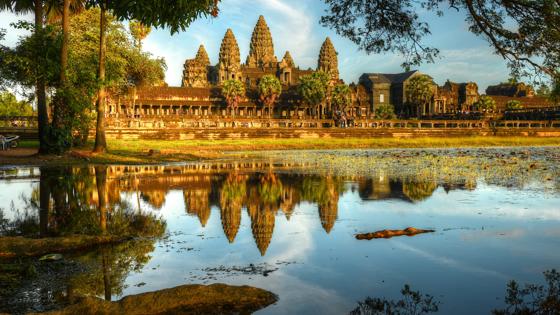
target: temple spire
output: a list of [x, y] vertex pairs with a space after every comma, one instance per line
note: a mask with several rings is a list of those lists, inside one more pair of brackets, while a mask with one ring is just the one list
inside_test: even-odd
[[328, 36], [321, 47], [319, 57], [317, 70], [322, 71], [328, 74], [332, 81], [338, 81], [339, 77], [338, 64], [337, 53], [332, 42]]
[[240, 65], [240, 53], [238, 44], [232, 30], [228, 29], [225, 34], [220, 47], [218, 68], [219, 74], [218, 81], [220, 84], [229, 79], [236, 79], [239, 77]]
[[270, 67], [277, 63], [277, 59], [274, 54], [274, 50], [272, 38], [269, 28], [263, 16], [261, 15], [258, 20], [252, 34], [249, 55], [247, 58], [246, 64], [250, 67]]
[[210, 62], [209, 57], [205, 49], [204, 45], [200, 45], [197, 53], [195, 59], [201, 64], [205, 66], [211, 65], [210, 64]]

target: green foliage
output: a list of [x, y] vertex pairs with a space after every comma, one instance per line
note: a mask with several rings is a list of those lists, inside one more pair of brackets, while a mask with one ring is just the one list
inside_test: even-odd
[[180, 30], [185, 31], [190, 24], [198, 18], [217, 15], [217, 0], [174, 0], [172, 5], [166, 1], [138, 0], [120, 0], [120, 1], [110, 1], [110, 8], [114, 15], [121, 19], [130, 20], [136, 20], [144, 25], [159, 28], [170, 28], [172, 34]]
[[19, 22], [14, 25], [16, 29], [32, 32], [32, 35], [21, 37], [16, 45], [13, 49], [4, 47], [3, 52], [4, 67], [2, 77], [11, 83], [20, 85], [29, 89], [34, 87], [38, 78], [41, 77], [47, 81], [47, 85], [55, 88], [58, 84], [60, 68], [60, 47], [61, 39], [59, 30], [52, 26], [48, 26], [40, 31], [36, 31], [33, 24], [26, 22]]
[[523, 109], [523, 106], [520, 101], [516, 100], [511, 100], [506, 103], [506, 110], [512, 110]]
[[395, 119], [396, 115], [394, 111], [394, 106], [391, 104], [379, 104], [375, 106], [375, 118], [378, 119]]
[[549, 98], [554, 104], [556, 104], [560, 103], [560, 79], [557, 79], [554, 83], [553, 88], [550, 93]]
[[28, 102], [24, 101], [18, 101], [12, 93], [8, 92], [0, 92], [0, 116], [30, 116], [34, 114], [33, 108]]
[[222, 94], [226, 100], [227, 106], [235, 110], [237, 107], [241, 99], [245, 94], [245, 89], [244, 85], [241, 81], [233, 79], [225, 81], [222, 87]]
[[551, 91], [549, 86], [545, 84], [541, 84], [536, 91], [536, 95], [542, 97], [549, 97]]
[[281, 94], [282, 90], [282, 86], [280, 80], [276, 76], [268, 74], [264, 76], [259, 80], [258, 89], [261, 101], [262, 101], [267, 105], [274, 103], [275, 99]]
[[406, 86], [406, 99], [408, 104], [413, 106], [418, 107], [426, 105], [430, 103], [434, 95], [434, 84], [432, 78], [426, 75], [419, 75], [410, 79]]
[[473, 104], [474, 108], [475, 108], [479, 111], [486, 112], [492, 112], [492, 111], [496, 110], [496, 103], [492, 97], [486, 95], [482, 95], [477, 102]]
[[349, 86], [345, 84], [337, 84], [334, 88], [332, 92], [331, 99], [332, 104], [334, 109], [345, 113], [347, 107], [352, 104], [352, 94]]
[[340, 35], [349, 39], [368, 53], [398, 52], [406, 58], [402, 66], [408, 69], [412, 65], [419, 65], [423, 62], [433, 62], [440, 52], [437, 48], [426, 44], [424, 40], [431, 34], [428, 18], [431, 14], [418, 14], [420, 8], [441, 16], [447, 12], [462, 15], [467, 24], [468, 31], [484, 39], [493, 47], [496, 54], [507, 60], [514, 76], [520, 77], [528, 73], [541, 75], [545, 74], [552, 78], [560, 78], [560, 50], [558, 46], [560, 39], [560, 2], [552, 0], [538, 1], [524, 1], [512, 0], [490, 1], [452, 0], [402, 0], [398, 1], [388, 0], [323, 0], [327, 5], [326, 15], [321, 18], [321, 23], [334, 30]]
[[142, 41], [151, 33], [151, 27], [142, 24], [141, 22], [133, 20], [129, 22], [129, 30], [134, 40], [136, 46], [140, 49], [142, 45]]
[[312, 106], [317, 106], [321, 104], [327, 97], [328, 84], [328, 76], [324, 72], [318, 71], [308, 75], [302, 76], [300, 79], [300, 83], [298, 87], [298, 91], [301, 96], [306, 103]]

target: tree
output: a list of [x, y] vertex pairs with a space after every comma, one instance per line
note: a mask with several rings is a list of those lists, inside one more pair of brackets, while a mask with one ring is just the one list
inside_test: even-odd
[[21, 1], [11, 0], [0, 0], [0, 11], [7, 10], [15, 13], [22, 14], [30, 12], [34, 12], [34, 28], [33, 32], [34, 36], [35, 54], [35, 58], [34, 63], [36, 64], [34, 76], [35, 90], [37, 100], [38, 120], [39, 148], [39, 154], [45, 154], [49, 152], [48, 133], [48, 124], [49, 124], [47, 107], [45, 75], [43, 67], [39, 66], [43, 64], [39, 52], [44, 51], [43, 38], [43, 29], [44, 5], [42, 0], [25, 0]]
[[352, 94], [349, 86], [345, 84], [337, 84], [334, 88], [332, 92], [331, 99], [331, 103], [335, 111], [339, 111], [345, 113], [348, 106], [352, 105]]
[[268, 74], [262, 77], [259, 82], [258, 87], [259, 95], [260, 99], [264, 106], [268, 107], [269, 111], [268, 112], [269, 117], [272, 117], [273, 107], [276, 100], [280, 95], [282, 91], [282, 86], [280, 80], [276, 76]]
[[304, 102], [313, 107], [316, 116], [320, 117], [319, 109], [320, 105], [324, 102], [327, 97], [328, 89], [328, 76], [324, 72], [318, 71], [311, 74], [300, 77], [300, 83], [298, 87], [298, 91]]
[[549, 99], [555, 104], [556, 104], [560, 103], [560, 79], [558, 79], [554, 82], [552, 90], [550, 92]]
[[551, 90], [550, 92], [550, 87], [546, 84], [541, 84], [536, 91], [536, 95], [542, 97], [549, 97]]
[[321, 18], [322, 24], [333, 29], [339, 34], [351, 40], [368, 53], [395, 52], [402, 54], [405, 58], [403, 65], [406, 69], [413, 65], [418, 65], [425, 61], [432, 62], [439, 53], [437, 48], [426, 45], [422, 40], [431, 34], [430, 25], [421, 18], [427, 15], [417, 13], [419, 9], [427, 10], [440, 16], [444, 15], [446, 10], [452, 10], [463, 14], [470, 32], [485, 39], [494, 48], [495, 53], [507, 60], [513, 74], [519, 76], [529, 71], [543, 73], [553, 78], [560, 76], [560, 2], [551, 0], [535, 1], [501, 0], [478, 1], [468, 0], [403, 0], [399, 1], [385, 0], [324, 0], [328, 7], [326, 15]]
[[0, 116], [30, 116], [34, 114], [33, 108], [28, 102], [22, 101], [18, 101], [12, 93], [8, 92], [2, 92], [0, 95]]
[[511, 100], [506, 103], [506, 110], [510, 111], [511, 110], [523, 109], [523, 106], [520, 101], [516, 100]]
[[222, 87], [222, 94], [226, 100], [227, 106], [231, 111], [234, 118], [238, 105], [244, 95], [245, 97], [245, 88], [242, 82], [234, 79], [230, 79], [225, 81]]
[[419, 75], [410, 79], [406, 86], [405, 90], [406, 94], [406, 103], [414, 108], [411, 113], [416, 113], [417, 116], [420, 116], [430, 111], [426, 110], [426, 109], [430, 104], [434, 95], [434, 84], [432, 78], [426, 75]]
[[394, 106], [390, 104], [379, 104], [375, 106], [375, 112], [374, 110], [375, 118], [378, 119], [395, 119], [396, 117], [394, 110]]
[[475, 108], [479, 111], [486, 112], [491, 112], [495, 110], [496, 108], [496, 103], [494, 99], [486, 95], [482, 95], [477, 102], [473, 104], [474, 108]]
[[[217, 6], [218, 0], [211, 1], [205, 0], [190, 1], [186, 0], [177, 1], [172, 5], [166, 2], [149, 0], [125, 1], [93, 0], [89, 0], [89, 5], [100, 7], [100, 27], [99, 58], [98, 79], [100, 84], [98, 92], [97, 105], [97, 118], [95, 143], [93, 151], [99, 153], [107, 151], [104, 123], [106, 101], [105, 78], [105, 60], [106, 48], [105, 28], [107, 11], [111, 11], [118, 19], [124, 19], [135, 20], [132, 35], [137, 41], [137, 46], [140, 50], [142, 36], [146, 37], [150, 26], [161, 27], [170, 27], [172, 34], [180, 29], [184, 30], [197, 18], [201, 16], [211, 14], [217, 16]], [[143, 27], [142, 31], [139, 26]]]
[[138, 49], [142, 49], [142, 41], [149, 35], [151, 31], [151, 27], [143, 25], [141, 22], [137, 21], [130, 21], [129, 24], [129, 29], [132, 36]]

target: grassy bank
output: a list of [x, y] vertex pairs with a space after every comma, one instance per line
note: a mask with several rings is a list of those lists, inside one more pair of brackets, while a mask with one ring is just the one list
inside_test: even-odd
[[74, 149], [71, 153], [63, 156], [39, 157], [29, 154], [29, 150], [37, 147], [37, 141], [25, 141], [21, 143], [22, 150], [27, 150], [27, 155], [21, 156], [13, 153], [9, 156], [0, 154], [0, 165], [15, 164], [63, 164], [92, 163], [106, 164], [110, 163], [131, 164], [189, 161], [201, 159], [220, 157], [223, 152], [240, 151], [284, 150], [321, 149], [348, 149], [369, 148], [373, 149], [394, 148], [453, 148], [476, 147], [541, 146], [560, 146], [560, 137], [483, 137], [455, 137], [437, 138], [433, 137], [415, 138], [361, 138], [335, 139], [331, 138], [287, 139], [269, 139], [201, 140], [109, 140], [108, 145], [111, 152], [103, 154], [91, 154], [91, 144], [83, 148]]

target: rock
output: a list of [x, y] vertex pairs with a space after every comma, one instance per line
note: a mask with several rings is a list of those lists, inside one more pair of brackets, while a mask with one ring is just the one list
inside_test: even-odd
[[435, 232], [435, 230], [425, 229], [417, 229], [413, 227], [409, 227], [403, 230], [382, 230], [371, 233], [356, 234], [356, 239], [361, 240], [365, 239], [368, 240], [382, 238], [386, 238], [384, 239], [391, 238], [397, 236], [413, 236], [419, 234]]
[[44, 313], [54, 315], [77, 314], [126, 314], [130, 315], [141, 314], [249, 314], [277, 302], [276, 294], [261, 289], [248, 286], [231, 286], [223, 284], [213, 284], [211, 285], [186, 285], [168, 289], [128, 296], [116, 302], [107, 301], [93, 297], [81, 297], [76, 303], [61, 310]]

